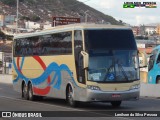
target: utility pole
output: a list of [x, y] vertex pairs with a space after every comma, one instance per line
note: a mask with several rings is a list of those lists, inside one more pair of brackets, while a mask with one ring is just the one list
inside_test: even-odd
[[88, 21], [87, 18], [88, 20], [88, 15], [87, 17], [88, 14], [86, 13], [90, 11], [87, 11], [89, 10], [85, 11], [85, 23], [89, 22]]
[[19, 0], [17, 0], [17, 16], [16, 20], [17, 18], [16, 23], [16, 35], [18, 32], [18, 22], [19, 16], [18, 18], [19, 13], [18, 9], [19, 11]]

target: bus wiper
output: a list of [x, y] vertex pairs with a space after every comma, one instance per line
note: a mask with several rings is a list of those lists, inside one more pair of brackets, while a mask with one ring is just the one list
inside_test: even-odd
[[122, 72], [127, 81], [128, 81], [128, 77], [125, 71], [124, 70], [122, 65], [117, 62], [118, 67]]

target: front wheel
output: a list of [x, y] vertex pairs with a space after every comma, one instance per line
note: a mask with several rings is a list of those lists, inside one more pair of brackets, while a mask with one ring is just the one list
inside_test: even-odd
[[113, 107], [120, 107], [120, 106], [122, 102], [120, 101], [112, 101], [111, 103]]
[[68, 104], [72, 107], [76, 107], [77, 105], [77, 101], [74, 100], [73, 95], [73, 90], [71, 86], [69, 86], [66, 93], [66, 99]]

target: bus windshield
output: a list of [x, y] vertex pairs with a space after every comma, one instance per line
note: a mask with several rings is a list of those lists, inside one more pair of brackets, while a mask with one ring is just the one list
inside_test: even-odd
[[85, 30], [85, 35], [86, 43], [85, 41], [86, 51], [89, 55], [88, 77], [89, 82], [90, 81], [101, 82], [123, 82], [130, 81], [139, 80], [139, 71], [138, 60], [137, 49], [135, 41], [133, 36], [132, 31], [128, 30], [87, 30], [86, 32]]
[[92, 50], [89, 53], [89, 59], [88, 76], [88, 80], [100, 82], [122, 82], [135, 80], [139, 80], [139, 73], [137, 51], [131, 50], [130, 51], [124, 50], [102, 50], [98, 51]]

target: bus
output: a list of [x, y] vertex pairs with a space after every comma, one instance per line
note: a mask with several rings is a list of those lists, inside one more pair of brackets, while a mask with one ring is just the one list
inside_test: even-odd
[[80, 102], [110, 102], [112, 106], [117, 107], [121, 105], [122, 101], [127, 100], [135, 100], [139, 99], [140, 83], [140, 76], [139, 65], [138, 52], [135, 40], [131, 28], [123, 26], [98, 24], [84, 24], [74, 24], [70, 25], [58, 26], [52, 29], [41, 31], [42, 32], [29, 33], [15, 36], [13, 44], [13, 85], [15, 90], [21, 93], [23, 99], [30, 100], [34, 100], [45, 96], [54, 98], [65, 99], [70, 106], [75, 107]]
[[158, 46], [153, 49], [149, 58], [148, 71], [148, 83], [151, 84], [160, 84], [160, 45]]

